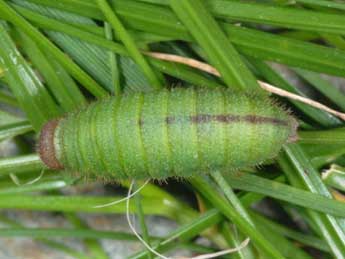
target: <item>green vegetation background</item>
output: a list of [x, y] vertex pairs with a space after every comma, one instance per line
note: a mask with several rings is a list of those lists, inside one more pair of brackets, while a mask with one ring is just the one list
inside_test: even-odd
[[[74, 225], [73, 229], [28, 228], [0, 214], [0, 221], [8, 227], [0, 229], [0, 237], [17, 237], [28, 236], [77, 258], [111, 258], [101, 246], [99, 240], [106, 239], [137, 241], [136, 237], [131, 234], [91, 229], [78, 217], [77, 213], [125, 214], [127, 204], [121, 203], [110, 207], [96, 208], [92, 207], [122, 198], [118, 196], [65, 195], [60, 191], [69, 186], [82, 186], [86, 181], [47, 170], [39, 180], [30, 184], [15, 184], [27, 182], [41, 174], [43, 166], [34, 152], [33, 143], [37, 137], [37, 133], [45, 122], [84, 105], [91, 100], [130, 91], [147, 91], [178, 84], [186, 86], [195, 85], [202, 87], [235, 87], [239, 90], [261, 91], [256, 81], [260, 79], [288, 91], [312, 98], [317, 98], [330, 107], [345, 111], [345, 94], [320, 74], [345, 77], [345, 5], [344, 1], [318, 0], [276, 0], [254, 1], [218, 0], [23, 0], [0, 0], [0, 141], [13, 138], [19, 150], [17, 156], [0, 158], [0, 209], [60, 212]], [[192, 195], [194, 204], [178, 199], [163, 186], [148, 184], [130, 204], [130, 211], [138, 215], [144, 239], [162, 254], [182, 246], [196, 253], [208, 253], [237, 246], [248, 236], [252, 242], [241, 252], [227, 256], [233, 258], [345, 258], [345, 206], [341, 191], [345, 191], [344, 178], [345, 129], [343, 122], [329, 114], [301, 103], [280, 99], [300, 120], [299, 143], [286, 145], [276, 160], [251, 171], [225, 174], [215, 173], [212, 177], [200, 177], [181, 182], [167, 181], [179, 189], [187, 190]], [[216, 67], [221, 75], [220, 79], [185, 65], [159, 60], [145, 55], [146, 51], [158, 51], [202, 60]], [[165, 238], [151, 237], [144, 221], [145, 215], [158, 215], [177, 221], [180, 227]], [[268, 61], [284, 64], [306, 86], [302, 90], [294, 83], [288, 80]], [[77, 251], [57, 241], [51, 241], [52, 237], [75, 237], [83, 240], [85, 251]], [[203, 236], [213, 242], [211, 247], [197, 245], [194, 241], [196, 236]], [[144, 249], [130, 258], [154, 258], [153, 254]], [[264, 203], [277, 213], [271, 219], [260, 209]], [[326, 175], [320, 172], [329, 168], [333, 165]], [[24, 114], [13, 113], [19, 108]]]

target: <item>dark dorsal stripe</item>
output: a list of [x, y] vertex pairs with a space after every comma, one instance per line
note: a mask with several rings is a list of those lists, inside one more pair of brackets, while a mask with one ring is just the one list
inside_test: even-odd
[[[196, 114], [198, 115], [189, 116], [189, 121], [194, 124], [199, 124], [213, 122], [217, 122], [221, 123], [228, 124], [239, 122], [246, 122], [252, 124], [269, 124], [283, 126], [287, 126], [289, 125], [287, 121], [275, 118], [255, 115], [244, 115], [222, 114], [215, 115], [205, 114]], [[173, 116], [168, 116], [165, 120], [168, 125], [176, 123], [179, 119]], [[143, 121], [141, 121], [142, 125]]]

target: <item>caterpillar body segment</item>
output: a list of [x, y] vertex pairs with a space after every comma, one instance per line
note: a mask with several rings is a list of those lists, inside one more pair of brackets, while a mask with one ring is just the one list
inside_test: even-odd
[[101, 177], [114, 179], [145, 178], [164, 179], [171, 176], [186, 177], [219, 169], [236, 169], [256, 165], [277, 155], [283, 144], [296, 135], [296, 121], [280, 107], [274, 104], [267, 96], [220, 89], [212, 90], [176, 89], [171, 91], [165, 90], [149, 93], [133, 93], [93, 103], [83, 110], [69, 114], [66, 117], [48, 122], [41, 131], [39, 149], [41, 159], [51, 169], [64, 169], [81, 174], [90, 174]]

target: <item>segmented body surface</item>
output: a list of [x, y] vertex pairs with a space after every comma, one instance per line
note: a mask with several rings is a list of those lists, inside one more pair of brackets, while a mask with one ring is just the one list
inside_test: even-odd
[[41, 133], [39, 148], [42, 160], [50, 168], [61, 169], [115, 179], [147, 178], [162, 179], [173, 176], [187, 177], [220, 169], [235, 169], [256, 165], [276, 155], [284, 144], [296, 134], [296, 122], [283, 108], [273, 104], [268, 96], [248, 93], [239, 93], [228, 90], [219, 90], [176, 89], [172, 91], [165, 90], [149, 93], [137, 93], [114, 97], [94, 103], [80, 111], [69, 114], [63, 118], [46, 123]]

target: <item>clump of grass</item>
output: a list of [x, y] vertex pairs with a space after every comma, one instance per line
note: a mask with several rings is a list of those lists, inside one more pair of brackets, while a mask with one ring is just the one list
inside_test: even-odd
[[[345, 4], [337, 1], [313, 0], [279, 1], [275, 0], [259, 1], [187, 0], [63, 0], [59, 1], [41, 0], [0, 0], [0, 141], [14, 139], [18, 150], [18, 155], [0, 158], [0, 209], [60, 212], [73, 225], [73, 229], [60, 229], [28, 228], [1, 215], [0, 221], [8, 226], [0, 231], [0, 237], [32, 237], [52, 248], [69, 254], [77, 258], [111, 258], [100, 245], [99, 240], [106, 239], [136, 241], [135, 235], [92, 229], [75, 215], [83, 213], [126, 214], [126, 204], [120, 203], [110, 207], [94, 207], [123, 197], [72, 195], [64, 195], [63, 188], [85, 185], [83, 180], [47, 171], [40, 180], [30, 185], [15, 185], [11, 178], [16, 177], [25, 183], [41, 174], [43, 167], [31, 144], [36, 140], [35, 134], [46, 121], [82, 106], [91, 100], [130, 91], [148, 91], [172, 85], [237, 88], [241, 90], [260, 91], [257, 80], [265, 81], [277, 87], [312, 99], [316, 96], [327, 106], [344, 111], [345, 96], [342, 90], [322, 78], [321, 73], [345, 78]], [[285, 145], [278, 158], [248, 172], [218, 173], [210, 177], [204, 176], [179, 182], [166, 181], [180, 190], [191, 189], [199, 202], [179, 200], [161, 185], [148, 184], [130, 205], [130, 212], [137, 213], [145, 241], [161, 254], [182, 247], [196, 253], [206, 253], [238, 246], [247, 236], [252, 240], [248, 246], [232, 256], [238, 258], [308, 258], [345, 257], [345, 214], [343, 174], [345, 147], [343, 122], [329, 113], [292, 100], [280, 99], [300, 120], [299, 139], [297, 143]], [[221, 73], [219, 78], [183, 64], [160, 60], [148, 54], [151, 50], [196, 59], [212, 65]], [[177, 221], [179, 227], [163, 239], [151, 236], [144, 220], [146, 215], [157, 215]], [[81, 252], [55, 241], [50, 240], [54, 237], [78, 237], [88, 249]], [[304, 81], [304, 90], [285, 77], [270, 62], [282, 63], [298, 79]], [[211, 247], [198, 246], [194, 241], [199, 235], [211, 240]], [[145, 249], [138, 253], [134, 253], [131, 258], [154, 258], [150, 251]], [[331, 168], [332, 173], [322, 178], [321, 172], [332, 164], [338, 164]], [[269, 216], [263, 208], [268, 206], [274, 214]], [[25, 115], [18, 115], [14, 110], [21, 110]]]

